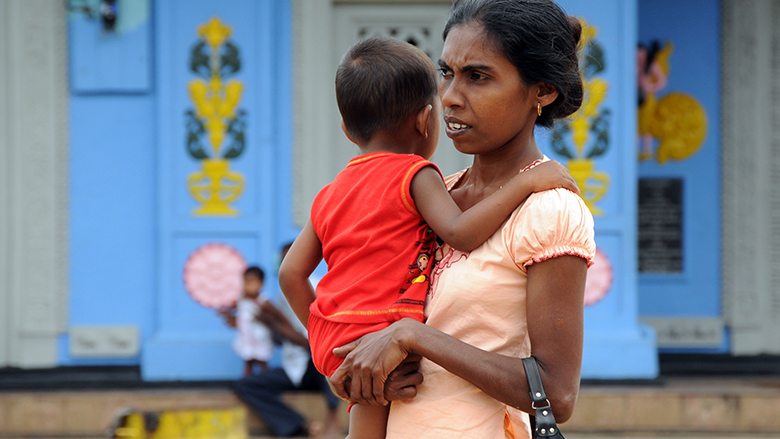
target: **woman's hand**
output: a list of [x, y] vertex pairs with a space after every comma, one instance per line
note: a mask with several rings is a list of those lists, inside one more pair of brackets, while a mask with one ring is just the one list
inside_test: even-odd
[[[383, 330], [368, 334], [353, 342], [333, 350], [334, 354], [345, 358], [344, 362], [329, 379], [332, 386], [339, 396], [349, 401], [366, 405], [387, 405], [389, 400], [404, 399], [416, 395], [416, 389], [401, 390], [410, 385], [415, 385], [422, 381], [421, 377], [416, 377], [410, 368], [419, 367], [412, 365], [420, 360], [419, 356], [409, 357], [410, 351], [403, 343], [404, 338], [414, 326], [422, 323], [406, 318], [394, 323]], [[393, 377], [398, 380], [388, 384], [389, 377], [394, 370], [399, 371]], [[400, 367], [405, 360], [413, 364]], [[401, 378], [410, 374], [406, 379]], [[415, 384], [406, 384], [419, 381]]]
[[385, 383], [384, 392], [384, 396], [387, 401], [392, 401], [410, 399], [416, 396], [417, 392], [417, 386], [423, 382], [423, 376], [419, 370], [422, 357], [416, 354], [410, 354], [396, 369], [391, 372]]

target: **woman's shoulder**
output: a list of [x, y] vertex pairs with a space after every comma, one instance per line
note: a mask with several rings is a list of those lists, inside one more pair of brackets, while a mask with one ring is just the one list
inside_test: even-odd
[[554, 189], [532, 194], [512, 215], [503, 230], [503, 236], [508, 249], [512, 251], [519, 263], [524, 266], [533, 261], [537, 261], [563, 254], [572, 254], [584, 257], [590, 262], [595, 252], [594, 229], [593, 217], [584, 202], [577, 194], [565, 189]]
[[526, 202], [517, 209], [515, 213], [522, 214], [524, 210], [528, 213], [542, 213], [548, 215], [579, 214], [590, 216], [590, 212], [586, 205], [580, 196], [567, 189], [557, 188], [533, 193], [527, 198]]

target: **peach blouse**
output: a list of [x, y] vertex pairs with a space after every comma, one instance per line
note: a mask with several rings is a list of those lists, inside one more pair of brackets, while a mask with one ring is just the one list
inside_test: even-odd
[[[594, 225], [592, 215], [579, 196], [565, 189], [555, 189], [533, 194], [514, 212], [503, 226], [482, 245], [469, 253], [460, 252], [445, 245], [439, 250], [426, 305], [427, 324], [481, 349], [519, 358], [527, 357], [531, 353], [526, 314], [526, 294], [527, 266], [562, 255], [575, 255], [586, 259], [590, 267], [595, 254]], [[452, 374], [424, 358], [421, 367], [424, 379], [415, 398], [402, 402], [392, 402], [386, 437], [391, 439], [466, 438], [482, 439], [529, 438], [528, 415], [492, 398], [470, 383]], [[465, 171], [446, 178], [448, 188], [452, 188]]]

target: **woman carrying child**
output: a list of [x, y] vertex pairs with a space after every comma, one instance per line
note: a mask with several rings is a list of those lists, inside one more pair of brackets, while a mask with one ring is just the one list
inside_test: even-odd
[[[562, 165], [550, 162], [506, 180], [493, 194], [463, 209], [453, 201], [437, 168], [429, 160], [438, 142], [440, 109], [435, 66], [423, 52], [407, 43], [389, 38], [372, 38], [354, 45], [343, 58], [336, 75], [336, 94], [345, 133], [360, 149], [360, 154], [315, 198], [310, 218], [285, 258], [279, 274], [281, 288], [300, 320], [307, 324], [314, 363], [323, 375], [330, 376], [343, 360], [332, 353], [333, 349], [404, 318], [421, 322], [430, 276], [436, 236], [462, 252], [476, 249], [497, 230], [517, 206], [533, 192], [561, 186], [576, 191], [576, 185]], [[384, 438], [387, 408], [359, 404], [352, 409], [350, 419], [350, 438]], [[317, 285], [316, 296], [308, 277], [324, 257], [329, 271]]]
[[[570, 418], [579, 389], [583, 339], [583, 295], [586, 273], [595, 253], [593, 218], [581, 199], [569, 190], [555, 189], [532, 194], [486, 242], [471, 251], [460, 251], [445, 244], [437, 250], [436, 265], [425, 307], [426, 322], [405, 318], [334, 351], [346, 359], [330, 380], [339, 395], [361, 404], [385, 405], [383, 388], [387, 375], [409, 355], [423, 356], [420, 369], [424, 379], [413, 399], [392, 402], [387, 427], [387, 438], [530, 438], [527, 414], [533, 412], [522, 359], [533, 355], [540, 365], [542, 381], [556, 419], [561, 423]], [[583, 93], [576, 54], [581, 32], [580, 24], [549, 0], [460, 0], [454, 5], [444, 31], [445, 44], [439, 63], [442, 78], [439, 87], [447, 133], [458, 151], [475, 156], [471, 167], [446, 179], [447, 187], [458, 207], [465, 210], [500, 191], [510, 180], [547, 161], [535, 142], [534, 127], [551, 127], [555, 120], [571, 115], [580, 107]]]

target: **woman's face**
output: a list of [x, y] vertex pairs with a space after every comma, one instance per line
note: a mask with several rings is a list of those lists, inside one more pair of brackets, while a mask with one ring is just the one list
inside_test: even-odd
[[522, 133], [533, 132], [537, 101], [535, 95], [521, 79], [518, 70], [504, 55], [498, 52], [485, 35], [481, 25], [472, 23], [458, 26], [451, 29], [445, 41], [441, 58], [439, 62], [442, 76], [439, 87], [446, 133], [460, 152], [468, 154], [487, 154], [514, 145], [522, 147]]

